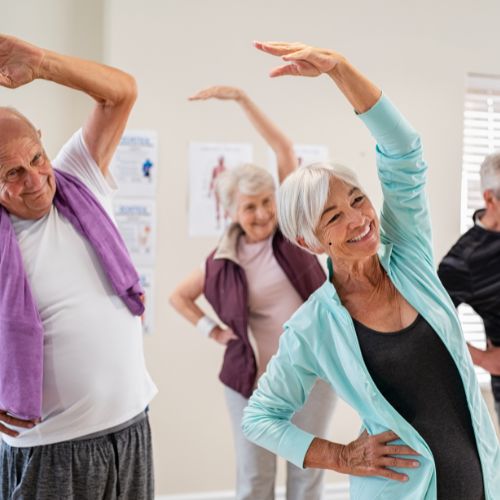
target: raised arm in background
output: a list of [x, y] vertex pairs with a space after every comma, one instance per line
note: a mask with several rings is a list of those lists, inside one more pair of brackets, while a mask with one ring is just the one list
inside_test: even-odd
[[290, 173], [298, 167], [298, 161], [296, 155], [293, 149], [293, 143], [263, 112], [250, 98], [244, 91], [238, 88], [229, 86], [213, 86], [196, 93], [188, 99], [193, 100], [207, 100], [213, 98], [223, 100], [232, 100], [238, 103], [244, 111], [250, 121], [257, 131], [274, 151], [277, 159], [279, 182], [281, 183]]

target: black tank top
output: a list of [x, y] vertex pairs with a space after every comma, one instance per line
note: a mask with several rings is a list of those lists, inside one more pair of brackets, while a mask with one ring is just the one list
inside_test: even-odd
[[429, 446], [434, 456], [437, 474], [437, 491], [439, 500], [484, 500], [482, 471], [462, 380], [453, 359], [439, 337], [422, 316], [418, 315], [415, 321], [405, 329], [392, 333], [377, 332], [354, 320], [354, 324], [364, 360], [370, 374], [381, 393], [387, 400], [419, 433]]

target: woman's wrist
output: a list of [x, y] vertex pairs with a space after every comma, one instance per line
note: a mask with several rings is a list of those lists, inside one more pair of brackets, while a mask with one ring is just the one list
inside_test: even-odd
[[241, 105], [244, 106], [248, 106], [251, 102], [250, 98], [248, 96], [243, 89], [238, 89], [237, 96], [235, 100]]
[[346, 72], [352, 67], [346, 57], [340, 55], [339, 60], [331, 70], [327, 72], [327, 75], [331, 77], [335, 82], [342, 80]]
[[218, 326], [216, 322], [213, 319], [206, 315], [205, 315], [199, 319], [196, 324], [196, 327], [199, 332], [204, 336], [208, 338], [213, 330]]
[[314, 438], [309, 449], [306, 454], [304, 461], [304, 467], [309, 468], [317, 468], [333, 470], [340, 472], [344, 469], [342, 460], [343, 450], [345, 446], [338, 443], [334, 443], [320, 438]]
[[360, 114], [364, 113], [373, 107], [379, 100], [382, 92], [376, 85], [369, 80], [350, 63], [346, 58], [342, 56], [341, 60], [327, 73], [347, 99], [353, 107], [356, 113]]

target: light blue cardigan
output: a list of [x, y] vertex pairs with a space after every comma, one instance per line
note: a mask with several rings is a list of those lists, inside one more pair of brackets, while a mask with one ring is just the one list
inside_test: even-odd
[[[294, 426], [290, 421], [294, 413], [302, 407], [317, 377], [330, 383], [340, 397], [358, 412], [367, 431], [372, 435], [391, 429], [400, 436], [401, 440], [419, 453], [420, 468], [401, 470], [409, 475], [409, 481], [404, 483], [379, 477], [365, 477], [351, 476], [351, 497], [356, 500], [395, 499], [436, 500], [436, 473], [431, 451], [420, 435], [384, 398], [373, 381], [363, 360], [351, 317], [342, 304], [332, 283], [328, 279], [297, 311], [285, 325], [278, 352], [271, 360], [245, 410], [242, 427], [248, 439], [301, 467], [306, 453], [314, 436]], [[419, 136], [386, 96], [382, 96], [374, 106], [360, 117], [377, 141], [377, 163], [384, 199], [381, 215], [381, 243], [379, 258], [390, 279], [405, 298], [432, 326], [448, 349], [459, 370], [465, 389], [482, 466], [486, 500], [500, 499], [500, 449], [495, 431], [480, 391], [455, 308], [439, 280], [434, 267], [430, 221], [425, 190], [426, 164], [422, 157], [422, 149]]]

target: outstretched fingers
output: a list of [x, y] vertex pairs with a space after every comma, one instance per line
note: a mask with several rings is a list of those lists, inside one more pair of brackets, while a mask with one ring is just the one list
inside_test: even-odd
[[12, 79], [8, 76], [2, 73], [0, 73], [0, 85], [6, 87], [13, 88], [13, 84]]
[[291, 64], [286, 64], [282, 66], [277, 67], [270, 71], [269, 75], [270, 77], [289, 76], [300, 76], [299, 68], [297, 64], [293, 63]]
[[207, 91], [208, 90], [204, 90], [196, 93], [191, 96], [188, 97], [188, 100], [192, 101], [197, 100], [205, 100], [209, 98]]
[[300, 50], [306, 46], [302, 43], [272, 42], [266, 42], [254, 41], [253, 43], [256, 48], [262, 51], [272, 55], [279, 56], [284, 56]]
[[217, 86], [212, 86], [202, 90], [187, 99], [192, 100], [207, 100], [213, 98], [224, 100], [236, 100], [240, 98], [243, 93], [240, 89], [236, 87], [216, 85]]

